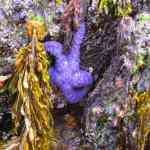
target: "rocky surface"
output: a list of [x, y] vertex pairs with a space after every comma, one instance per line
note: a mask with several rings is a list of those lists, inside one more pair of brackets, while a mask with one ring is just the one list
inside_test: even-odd
[[[55, 124], [58, 138], [60, 142], [60, 149], [76, 150], [81, 149], [96, 150], [101, 149], [114, 150], [118, 148], [123, 149], [136, 149], [134, 141], [134, 136], [136, 125], [136, 121], [134, 109], [135, 105], [128, 95], [129, 89], [133, 89], [133, 83], [138, 81], [137, 91], [144, 91], [147, 87], [150, 81], [149, 71], [149, 67], [146, 68], [142, 73], [140, 72], [131, 79], [132, 72], [133, 68], [136, 64], [136, 53], [149, 52], [150, 40], [149, 20], [145, 21], [140, 20], [142, 14], [145, 16], [150, 16], [148, 11], [150, 7], [148, 0], [143, 2], [143, 4], [135, 4], [142, 7], [143, 13], [134, 17], [133, 22], [129, 25], [124, 25], [124, 30], [127, 26], [126, 32], [122, 31], [119, 25], [121, 24], [121, 19], [113, 19], [107, 16], [97, 16], [89, 9], [89, 14], [86, 19], [87, 33], [85, 38], [81, 46], [81, 67], [92, 72], [95, 82], [88, 95], [83, 102], [75, 105], [71, 105], [66, 102], [63, 96], [59, 93], [60, 96], [53, 95], [56, 100], [54, 104], [55, 108], [54, 112]], [[52, 38], [62, 40], [57, 34], [61, 32], [60, 15], [64, 10], [65, 3], [55, 11], [55, 7], [53, 3], [46, 5], [48, 1], [16, 0], [0, 0], [0, 71], [0, 75], [5, 75], [11, 73], [15, 59], [15, 55], [19, 48], [23, 46], [28, 42], [25, 31], [25, 22], [33, 16], [36, 15], [45, 15], [47, 27], [50, 34], [48, 40]], [[11, 130], [12, 128], [10, 108], [11, 108], [11, 101], [8, 97], [12, 97], [7, 93], [0, 95], [0, 138], [5, 141], [9, 140], [12, 136]], [[54, 16], [56, 18], [52, 24], [52, 21]], [[149, 65], [149, 62], [145, 62], [147, 66]]]

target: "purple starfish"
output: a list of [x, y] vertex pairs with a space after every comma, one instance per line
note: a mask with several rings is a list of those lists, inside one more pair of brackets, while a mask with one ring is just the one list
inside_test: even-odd
[[45, 42], [44, 47], [45, 45], [45, 50], [56, 58], [56, 61], [54, 67], [50, 67], [49, 70], [49, 74], [51, 77], [52, 83], [59, 87], [63, 94], [70, 103], [75, 103], [80, 101], [87, 93], [87, 87], [92, 84], [93, 80], [91, 73], [88, 72], [80, 69], [80, 45], [85, 34], [85, 24], [81, 22], [79, 30], [75, 33], [74, 32], [74, 36], [71, 49], [70, 48], [69, 54], [63, 54], [63, 48], [62, 44], [56, 41], [51, 41]]

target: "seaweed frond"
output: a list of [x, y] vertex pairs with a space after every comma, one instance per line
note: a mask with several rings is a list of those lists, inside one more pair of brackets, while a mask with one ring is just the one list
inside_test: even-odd
[[132, 8], [131, 1], [129, 0], [123, 0], [119, 1], [115, 0], [99, 0], [97, 4], [97, 12], [100, 13], [104, 12], [105, 13], [108, 15], [113, 16], [127, 16], [132, 12]]
[[145, 145], [149, 134], [150, 132], [150, 127], [149, 123], [150, 117], [150, 85], [146, 92], [140, 93], [137, 94], [135, 98], [137, 105], [136, 110], [138, 117], [138, 121], [137, 136], [138, 150], [144, 150]]
[[57, 6], [60, 6], [62, 4], [62, 0], [55, 0]]
[[17, 134], [21, 127], [20, 141], [19, 148], [26, 150], [30, 149], [35, 150], [39, 149], [42, 150], [48, 150], [52, 149], [53, 150], [53, 146], [56, 144], [56, 140], [54, 132], [54, 126], [52, 114], [51, 112], [53, 107], [52, 102], [50, 98], [50, 93], [53, 92], [49, 82], [48, 67], [48, 62], [46, 54], [44, 50], [43, 44], [39, 40], [43, 39], [45, 31], [44, 23], [36, 20], [32, 20], [27, 23], [27, 30], [28, 36], [33, 39], [28, 45], [20, 49], [18, 53], [16, 58], [15, 71], [12, 84], [16, 85], [18, 95], [13, 107], [13, 117], [15, 124], [15, 130]]

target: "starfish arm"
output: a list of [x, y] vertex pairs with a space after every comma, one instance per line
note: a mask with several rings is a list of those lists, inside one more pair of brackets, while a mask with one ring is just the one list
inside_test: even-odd
[[85, 87], [91, 84], [92, 84], [93, 80], [92, 76], [89, 72], [85, 71], [79, 71], [75, 73], [73, 77], [72, 75], [72, 81], [71, 79], [72, 83], [71, 81], [73, 87], [77, 88], [81, 87]]
[[62, 54], [63, 50], [63, 48], [62, 44], [56, 41], [48, 41], [44, 43], [44, 47], [47, 53], [52, 55], [56, 57], [56, 58], [60, 58]]
[[59, 85], [58, 76], [58, 74], [54, 67], [49, 67], [48, 71], [49, 73], [49, 75], [51, 79], [52, 84], [56, 85], [57, 87]]
[[76, 103], [82, 100], [83, 97], [86, 96], [87, 92], [85, 89], [82, 89], [78, 90], [72, 90], [72, 91], [69, 95], [65, 96], [67, 97], [69, 102], [72, 103]]
[[63, 85], [62, 85], [61, 89], [63, 93], [66, 98], [67, 101], [71, 103], [76, 103], [80, 101], [87, 93], [87, 89], [81, 88], [83, 89], [75, 89], [69, 84], [65, 84]]
[[80, 54], [80, 46], [84, 37], [85, 33], [85, 23], [84, 22], [80, 24], [80, 26], [79, 30], [75, 33], [74, 34], [72, 45], [72, 48], [71, 46], [69, 57], [72, 59], [76, 58], [74, 59], [79, 58]]

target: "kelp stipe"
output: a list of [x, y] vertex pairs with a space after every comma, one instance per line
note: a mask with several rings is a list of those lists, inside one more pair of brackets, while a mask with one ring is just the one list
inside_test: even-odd
[[79, 27], [81, 16], [80, 15], [80, 1], [78, 0], [70, 0], [68, 5], [66, 7], [64, 11], [64, 14], [62, 18], [62, 22], [64, 27], [64, 30], [67, 32], [71, 31], [71, 28], [70, 28], [72, 20], [72, 13], [73, 15], [73, 22], [76, 28], [78, 29]]
[[[51, 112], [53, 107], [50, 98], [50, 92], [53, 92], [49, 83], [48, 66], [48, 62], [46, 54], [44, 50], [43, 44], [39, 40], [43, 39], [45, 31], [44, 23], [35, 19], [27, 22], [27, 29], [28, 37], [33, 40], [26, 46], [20, 49], [18, 53], [16, 58], [15, 71], [13, 78], [12, 83], [16, 86], [18, 95], [13, 107], [13, 118], [15, 123], [15, 127], [16, 133], [21, 127], [21, 133], [19, 136], [20, 143], [19, 148], [23, 150], [30, 150], [28, 149], [36, 150], [40, 149], [41, 150], [53, 150], [56, 143], [56, 140], [54, 132], [54, 125], [53, 118]], [[22, 122], [25, 124], [21, 125], [21, 123]]]

